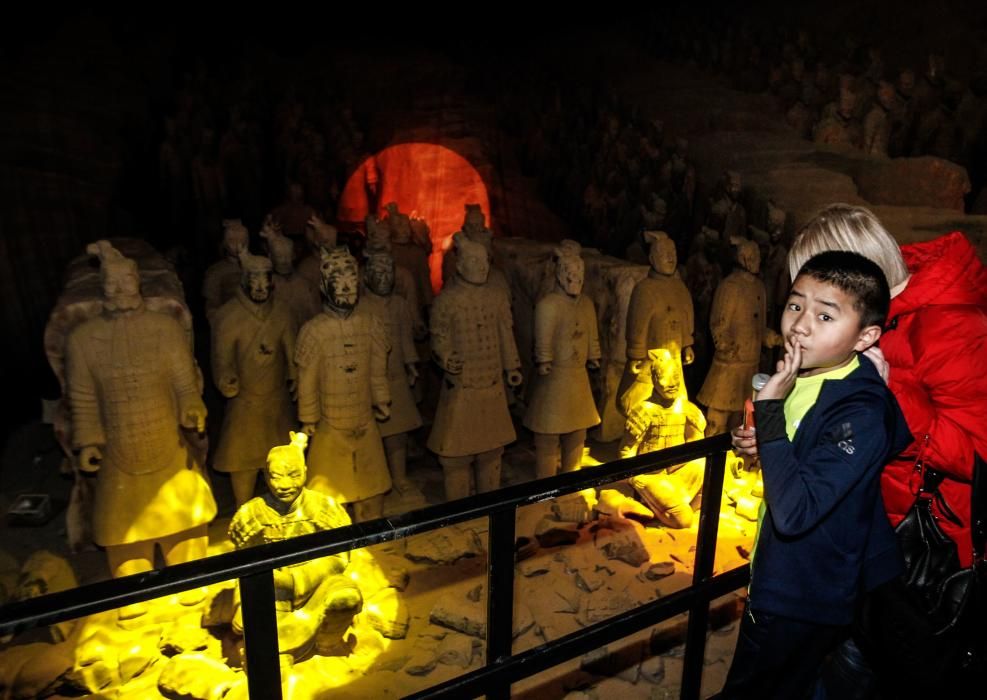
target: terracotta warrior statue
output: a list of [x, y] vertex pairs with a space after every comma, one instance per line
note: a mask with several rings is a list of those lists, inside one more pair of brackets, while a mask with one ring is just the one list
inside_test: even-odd
[[424, 222], [419, 219], [414, 221], [406, 214], [399, 212], [397, 204], [393, 202], [386, 205], [391, 234], [390, 238], [392, 255], [396, 266], [410, 272], [416, 286], [418, 300], [423, 307], [431, 306], [433, 297], [428, 260], [428, 251], [415, 241], [413, 226], [416, 222]]
[[764, 285], [758, 275], [760, 267], [760, 254], [756, 243], [750, 240], [734, 238], [732, 242], [736, 248], [737, 267], [717, 286], [710, 313], [710, 327], [715, 349], [711, 368], [697, 397], [698, 401], [707, 406], [707, 435], [712, 436], [726, 431], [743, 408], [744, 400], [751, 395], [751, 378], [758, 370], [761, 347], [781, 346], [781, 339], [778, 333], [766, 327], [766, 297]]
[[445, 374], [438, 405], [427, 447], [437, 455], [443, 467], [447, 500], [469, 496], [474, 462], [476, 491], [486, 492], [499, 487], [503, 447], [517, 438], [508, 409], [505, 382], [513, 388], [521, 384], [520, 360], [514, 340], [509, 302], [506, 295], [488, 282], [489, 262], [487, 248], [460, 233], [453, 235], [456, 254], [456, 279], [437, 296], [433, 306], [430, 331], [433, 357]]
[[212, 358], [213, 378], [220, 393], [228, 399], [218, 446], [212, 460], [213, 468], [230, 474], [234, 496], [238, 507], [253, 497], [258, 473], [262, 469], [267, 450], [294, 426], [292, 397], [296, 389], [296, 369], [293, 363], [297, 328], [290, 310], [272, 291], [272, 262], [267, 258], [241, 251], [241, 284], [234, 299], [220, 307], [213, 319]]
[[239, 219], [223, 221], [223, 241], [222, 246], [223, 258], [209, 267], [204, 274], [202, 293], [207, 317], [211, 321], [213, 313], [226, 302], [234, 297], [240, 283], [239, 252], [248, 246], [249, 234]]
[[[706, 422], [699, 408], [688, 399], [683, 389], [680, 362], [676, 354], [666, 348], [649, 351], [650, 372], [652, 377], [653, 392], [646, 400], [633, 407], [629, 413], [624, 437], [620, 447], [620, 457], [625, 458], [656, 451], [703, 438]], [[689, 527], [693, 518], [692, 504], [701, 490], [704, 477], [705, 459], [700, 459], [632, 478], [629, 482], [657, 518], [666, 525], [675, 528]]]
[[584, 265], [577, 243], [569, 241], [555, 250], [556, 266], [554, 289], [538, 301], [535, 308], [534, 333], [534, 360], [537, 373], [523, 424], [534, 433], [537, 479], [557, 474], [560, 466], [563, 473], [579, 469], [587, 430], [600, 422], [590, 386], [587, 368], [599, 369], [601, 353], [595, 309], [592, 301], [582, 294], [584, 278]]
[[[267, 455], [265, 473], [268, 491], [240, 506], [231, 521], [227, 534], [237, 549], [279, 541], [352, 524], [345, 509], [324, 493], [306, 488], [306, 466], [304, 456], [307, 437], [304, 433], [290, 432], [291, 444], [273, 447]], [[312, 646], [320, 625], [329, 611], [356, 610], [362, 601], [361, 593], [355, 582], [345, 573], [350, 563], [350, 552], [342, 553], [274, 569], [275, 600], [280, 655], [291, 661], [303, 656]], [[234, 631], [242, 634], [242, 613], [237, 595], [233, 623]]]
[[[422, 338], [427, 334], [424, 317], [422, 313], [423, 307], [420, 301], [418, 286], [411, 271], [405, 268], [395, 265], [394, 274], [394, 293], [401, 297], [406, 301], [408, 309], [412, 316], [412, 320], [415, 337]], [[372, 214], [368, 214], [365, 220], [367, 236], [366, 248], [367, 252], [380, 251], [385, 252], [393, 258], [392, 229], [393, 223], [392, 219], [377, 220]]]
[[391, 399], [386, 369], [389, 348], [385, 329], [378, 318], [357, 303], [359, 296], [359, 277], [357, 262], [343, 245], [330, 251], [322, 250], [323, 312], [305, 324], [298, 335], [295, 360], [298, 367], [298, 416], [304, 431], [312, 437], [309, 487], [334, 497], [338, 502], [353, 504], [355, 521], [369, 520], [381, 516], [384, 494], [392, 487], [377, 421], [389, 419]]
[[412, 317], [404, 299], [394, 292], [395, 264], [389, 253], [380, 250], [369, 253], [364, 272], [364, 288], [359, 303], [378, 318], [386, 331], [390, 346], [387, 364], [387, 374], [392, 402], [390, 416], [387, 420], [378, 423], [394, 487], [404, 493], [413, 487], [406, 475], [408, 433], [423, 424], [411, 389], [419, 377], [416, 365], [418, 358], [412, 333]]
[[675, 242], [665, 233], [658, 230], [644, 233], [645, 240], [649, 243], [649, 260], [651, 268], [646, 278], [637, 283], [633, 291], [628, 308], [626, 332], [626, 352], [627, 362], [620, 390], [618, 405], [625, 416], [636, 403], [647, 398], [651, 394], [650, 375], [645, 371], [649, 351], [664, 347], [674, 352], [681, 351], [681, 361], [688, 366], [694, 360], [693, 347], [694, 314], [692, 297], [677, 271], [677, 255]]
[[[66, 382], [72, 417], [72, 446], [79, 451], [79, 469], [96, 475], [93, 514], [93, 540], [105, 549], [111, 574], [117, 577], [153, 570], [156, 544], [169, 566], [206, 556], [207, 526], [217, 512], [208, 481], [188, 445], [181, 428], [204, 432], [206, 415], [197, 370], [184, 328], [173, 317], [145, 309], [136, 262], [123, 256], [105, 240], [87, 247], [87, 252], [99, 256], [105, 313], [78, 325], [68, 339], [66, 354]], [[142, 602], [120, 610], [121, 617], [133, 617], [146, 611], [148, 605]], [[179, 596], [184, 604], [198, 603], [204, 593], [198, 589]]]
[[294, 263], [294, 240], [283, 235], [277, 222], [269, 219], [265, 223], [259, 235], [266, 241], [269, 257], [273, 265], [273, 282], [278, 300], [290, 310], [298, 329], [321, 310], [319, 288], [295, 270]]

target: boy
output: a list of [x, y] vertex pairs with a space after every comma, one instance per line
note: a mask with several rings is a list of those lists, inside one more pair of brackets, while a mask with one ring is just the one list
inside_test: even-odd
[[780, 324], [786, 353], [755, 402], [757, 443], [765, 490], [765, 501], [752, 560], [749, 594], [732, 665], [723, 691], [722, 698], [808, 698], [823, 658], [835, 646], [844, 627], [850, 623], [859, 593], [894, 578], [901, 570], [900, 555], [880, 497], [879, 476], [884, 463], [912, 440], [899, 408], [873, 364], [860, 354], [879, 340], [891, 298], [885, 276], [876, 264], [854, 253], [833, 251], [814, 256], [803, 266], [793, 284]]

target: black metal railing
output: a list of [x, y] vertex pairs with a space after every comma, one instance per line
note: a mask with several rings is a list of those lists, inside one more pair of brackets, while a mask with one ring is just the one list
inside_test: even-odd
[[[510, 697], [511, 684], [685, 612], [689, 612], [680, 697], [693, 700], [700, 696], [710, 601], [745, 585], [750, 574], [747, 566], [713, 576], [728, 434], [523, 484], [404, 514], [223, 554], [154, 571], [88, 585], [0, 607], [0, 635], [13, 634], [235, 578], [239, 579], [250, 697], [271, 700], [282, 698], [272, 570], [281, 567], [417, 534], [483, 517], [489, 518], [486, 663], [483, 667], [409, 696], [413, 698], [461, 698], [485, 695], [492, 700]], [[515, 562], [515, 526], [517, 508], [705, 456], [706, 464], [692, 586], [521, 653], [512, 654]]]

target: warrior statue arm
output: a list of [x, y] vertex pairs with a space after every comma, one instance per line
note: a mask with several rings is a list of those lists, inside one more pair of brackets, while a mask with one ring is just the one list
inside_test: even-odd
[[316, 425], [319, 421], [321, 414], [319, 391], [319, 364], [317, 354], [319, 343], [312, 321], [302, 328], [297, 340], [294, 359], [295, 369], [297, 380], [297, 403], [298, 421], [303, 424], [303, 431], [310, 435], [314, 434]]
[[534, 316], [534, 361], [539, 375], [551, 374], [553, 357], [553, 343], [557, 318], [557, 310], [550, 295], [546, 296], [536, 304]]
[[419, 359], [415, 345], [413, 327], [413, 319], [409, 304], [404, 300], [399, 297], [393, 297], [391, 303], [397, 303], [399, 311], [399, 323], [397, 331], [399, 336], [398, 343], [400, 341], [405, 364], [413, 364], [418, 363]]
[[66, 381], [71, 412], [72, 447], [80, 450], [79, 467], [82, 471], [93, 472], [98, 471], [102, 453], [101, 448], [106, 442], [95, 382], [77, 336], [73, 334], [69, 336], [66, 352]]
[[456, 375], [461, 374], [463, 367], [463, 362], [460, 354], [454, 346], [453, 320], [448, 299], [449, 291], [438, 296], [433, 306], [430, 328], [432, 354], [435, 361], [447, 374]]
[[170, 359], [170, 365], [172, 385], [179, 412], [179, 422], [182, 427], [195, 430], [199, 433], [204, 433], [207, 410], [201, 396], [199, 377], [194, 358], [186, 340], [183, 329], [177, 321], [168, 317], [168, 322], [159, 340], [162, 354]]
[[587, 366], [592, 369], [597, 369], [600, 367], [602, 355], [599, 337], [599, 331], [595, 307], [592, 301], [587, 296], [584, 301], [589, 310], [587, 314], [588, 337], [588, 343]]
[[234, 398], [239, 392], [239, 374], [236, 360], [237, 350], [237, 344], [235, 324], [230, 323], [228, 314], [217, 313], [214, 317], [211, 360], [213, 377], [218, 390], [226, 398]]
[[520, 370], [521, 362], [514, 338], [513, 329], [513, 321], [509, 304], [505, 300], [501, 305], [501, 312], [499, 322], [499, 338], [502, 364], [507, 374], [507, 384], [512, 387], [519, 386], [522, 382], [522, 376]]
[[628, 361], [641, 361], [647, 358], [647, 333], [653, 310], [654, 302], [644, 291], [640, 283], [633, 288], [627, 310], [625, 331], [626, 347], [626, 356]]
[[739, 316], [741, 309], [737, 308], [737, 302], [748, 303], [747, 299], [737, 299], [729, 283], [721, 283], [717, 288], [712, 302], [710, 314], [710, 329], [716, 353], [727, 358], [733, 357], [737, 351], [737, 342], [734, 337], [733, 324], [735, 318]]
[[284, 354], [286, 365], [286, 372], [287, 384], [293, 400], [297, 401], [298, 373], [297, 366], [294, 361], [296, 340], [298, 330], [292, 318], [285, 326], [280, 340]]
[[391, 402], [390, 387], [387, 375], [387, 357], [390, 350], [386, 329], [377, 316], [370, 315], [370, 369], [371, 397], [377, 419], [385, 420], [390, 417], [390, 406]]
[[651, 424], [652, 418], [649, 412], [643, 406], [638, 406], [630, 412], [626, 421], [624, 433], [622, 437], [619, 452], [621, 459], [632, 457], [637, 455], [644, 436]]

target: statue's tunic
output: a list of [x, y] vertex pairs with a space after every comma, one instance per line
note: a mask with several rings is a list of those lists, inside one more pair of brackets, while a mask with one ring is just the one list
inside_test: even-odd
[[443, 368], [454, 351], [464, 363], [460, 374], [445, 372], [433, 426], [427, 445], [430, 450], [443, 457], [457, 457], [481, 453], [503, 446], [515, 440], [516, 436], [509, 412], [504, 381], [504, 371], [521, 367], [514, 339], [509, 301], [502, 289], [489, 285], [474, 285], [458, 278], [437, 296], [432, 308], [431, 329], [432, 352]]
[[637, 283], [632, 293], [628, 309], [626, 336], [628, 360], [646, 360], [649, 350], [661, 348], [671, 349], [674, 344], [679, 351], [693, 345], [694, 315], [692, 297], [678, 274], [664, 275], [651, 271], [648, 276]]
[[227, 472], [263, 469], [269, 449], [279, 443], [289, 431], [297, 427], [287, 382], [295, 377], [294, 354], [296, 327], [290, 311], [276, 295], [267, 303], [258, 305], [250, 301], [242, 290], [216, 312], [213, 322], [212, 363], [214, 380], [221, 386], [229, 377], [238, 379], [239, 391], [227, 404], [219, 442], [212, 463], [217, 470]]
[[648, 453], [683, 444], [690, 438], [694, 440], [703, 437], [706, 425], [706, 421], [697, 405], [679, 396], [668, 409], [651, 401], [641, 402], [630, 411], [626, 424], [625, 434], [621, 444], [620, 452], [621, 458], [625, 458]]
[[759, 278], [744, 270], [737, 269], [725, 278], [717, 288], [710, 311], [710, 327], [715, 349], [712, 365], [697, 398], [699, 402], [711, 408], [726, 411], [740, 411], [746, 398], [751, 395], [751, 377], [757, 372], [765, 329], [766, 305], [764, 285]]
[[408, 382], [406, 364], [418, 362], [418, 358], [412, 334], [412, 319], [406, 300], [397, 295], [379, 296], [365, 289], [361, 294], [359, 304], [364, 306], [382, 322], [390, 344], [387, 365], [387, 374], [392, 402], [390, 418], [377, 424], [382, 437], [408, 432], [422, 426], [422, 420], [416, 405], [412, 389]]
[[308, 455], [309, 476], [320, 475], [329, 482], [331, 496], [342, 503], [364, 500], [389, 491], [391, 481], [372, 405], [390, 403], [390, 394], [386, 371], [388, 344], [385, 328], [374, 315], [358, 305], [346, 319], [331, 311], [324, 311], [304, 325], [297, 339], [296, 360], [298, 367], [298, 416], [300, 422], [317, 424]]
[[206, 414], [200, 395], [198, 375], [183, 327], [172, 317], [152, 311], [140, 310], [119, 315], [98, 317], [82, 323], [70, 335], [67, 346], [66, 379], [72, 417], [72, 444], [75, 449], [98, 445], [104, 454], [96, 480], [93, 510], [93, 533], [96, 544], [109, 546], [157, 539], [211, 522], [217, 510], [208, 482], [190, 451], [179, 427], [180, 417], [193, 407]]
[[599, 360], [601, 355], [596, 314], [592, 301], [584, 295], [573, 298], [557, 290], [540, 299], [535, 307], [534, 350], [534, 363], [551, 362], [552, 368], [549, 374], [535, 376], [529, 404], [523, 424], [535, 433], [561, 434], [596, 426], [600, 421], [593, 399], [586, 364], [588, 360]]
[[[344, 508], [328, 496], [319, 492], [305, 488], [284, 515], [275, 510], [276, 500], [270, 493], [252, 499], [239, 508], [230, 523], [228, 534], [236, 549], [262, 544], [277, 542], [312, 533], [349, 525], [351, 521]], [[299, 563], [285, 568], [291, 574], [293, 590], [276, 590], [276, 605], [279, 610], [300, 608], [311, 596], [326, 576], [341, 573], [349, 563], [350, 552], [344, 552], [339, 554]]]

